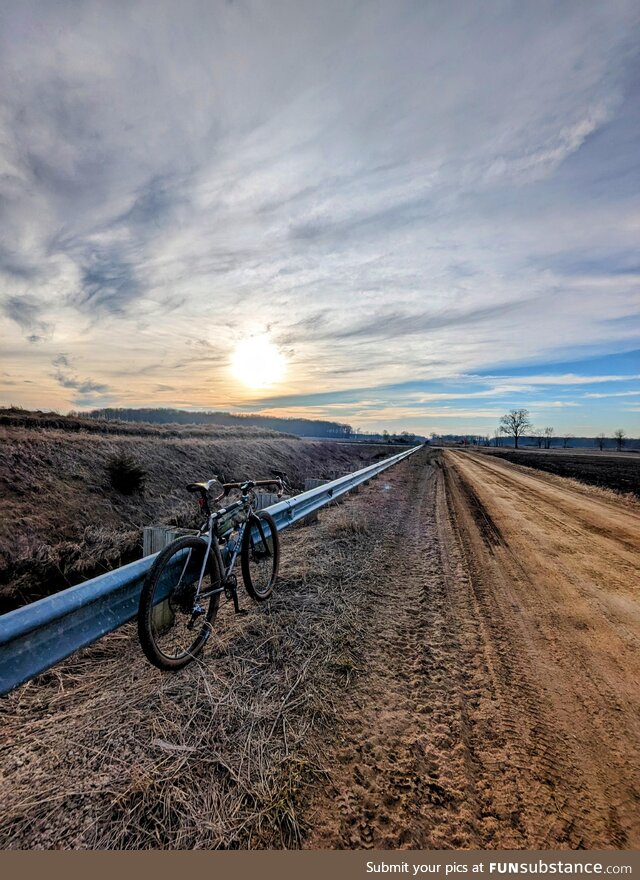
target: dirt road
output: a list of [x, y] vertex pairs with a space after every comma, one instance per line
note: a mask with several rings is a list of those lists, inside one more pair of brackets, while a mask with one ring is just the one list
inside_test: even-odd
[[145, 663], [131, 627], [125, 627], [0, 701], [0, 776], [3, 788], [0, 846], [4, 848], [411, 848], [636, 848], [640, 846], [640, 607], [640, 516], [638, 504], [478, 453], [423, 450], [387, 471], [341, 505], [324, 510], [317, 525], [284, 531], [281, 575], [271, 603], [246, 603], [249, 615], [237, 619], [225, 605], [203, 658], [175, 676], [162, 674]]
[[309, 847], [377, 847], [618, 848], [640, 846], [640, 735], [639, 580], [640, 515], [594, 489], [578, 490], [553, 477], [482, 456], [449, 451], [429, 466], [420, 454], [395, 471], [395, 490], [402, 501], [382, 543], [374, 552], [378, 593], [373, 588], [369, 614], [360, 624], [367, 651], [366, 669], [354, 686], [333, 739], [325, 747], [332, 782], [316, 794], [308, 807]]

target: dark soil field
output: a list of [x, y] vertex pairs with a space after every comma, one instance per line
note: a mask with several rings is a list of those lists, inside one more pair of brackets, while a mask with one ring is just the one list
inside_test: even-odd
[[619, 493], [631, 493], [640, 498], [640, 454], [635, 459], [632, 455], [609, 453], [573, 453], [569, 452], [491, 449], [490, 454], [517, 464], [542, 470], [559, 476], [571, 478], [587, 484], [608, 488]]

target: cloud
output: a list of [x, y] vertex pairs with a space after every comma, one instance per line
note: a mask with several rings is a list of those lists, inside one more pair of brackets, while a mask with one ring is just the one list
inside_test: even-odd
[[28, 259], [23, 255], [18, 255], [12, 252], [0, 243], [0, 272], [19, 280], [29, 281], [37, 277], [38, 273], [37, 268], [26, 261]]
[[131, 300], [138, 296], [140, 289], [131, 264], [118, 253], [117, 249], [110, 247], [106, 249], [96, 249], [89, 252], [81, 266], [81, 289], [71, 297], [71, 301], [75, 306], [93, 312], [108, 311], [116, 313], [123, 312]]
[[[548, 385], [556, 385], [567, 386], [597, 384], [603, 383], [635, 381], [640, 379], [640, 374], [604, 375], [579, 375], [568, 373], [570, 374], [546, 375], [527, 375], [515, 377], [503, 376], [484, 376], [480, 378], [482, 382], [502, 380], [516, 381], [523, 386]], [[584, 396], [611, 396], [609, 395], [592, 395], [588, 394]]]
[[500, 303], [488, 306], [481, 306], [465, 310], [449, 308], [421, 313], [405, 314], [390, 312], [378, 314], [360, 324], [331, 333], [332, 338], [352, 337], [356, 336], [371, 337], [379, 336], [396, 339], [408, 335], [425, 335], [437, 330], [448, 328], [464, 329], [468, 325], [494, 321], [498, 319], [504, 320], [508, 314], [524, 309], [536, 309], [536, 303], [529, 300], [523, 303], [514, 302]]
[[[2, 314], [25, 334], [12, 352], [35, 382], [46, 376], [54, 350], [81, 364], [91, 350], [90, 383], [107, 386], [115, 396], [152, 394], [151, 380], [182, 401], [242, 405], [251, 393], [235, 384], [227, 369], [233, 347], [243, 336], [269, 332], [291, 363], [281, 396], [340, 391], [493, 372], [496, 387], [530, 389], [553, 381], [534, 381], [541, 364], [631, 349], [637, 338], [637, 164], [633, 147], [640, 133], [636, 58], [640, 21], [637, 3], [523, 4], [508, 12], [502, 3], [436, 5], [405, 0], [366, 11], [359, 3], [327, 1], [320, 12], [312, 2], [210, 4], [137, 1], [117, 9], [107, 4], [29, 1], [0, 9], [0, 191]], [[521, 362], [531, 365], [531, 377], [499, 376]], [[84, 383], [61, 362], [63, 379]], [[558, 372], [557, 386], [581, 384]], [[206, 339], [209, 351], [191, 346], [195, 337]]]
[[44, 308], [41, 302], [33, 296], [28, 295], [11, 295], [5, 298], [0, 304], [2, 311], [7, 318], [19, 325], [23, 331], [35, 331], [26, 333], [26, 338], [31, 344], [47, 340], [53, 331], [53, 325], [43, 319]]
[[[622, 392], [596, 393], [585, 393], [583, 396], [586, 398], [600, 399], [605, 398], [605, 399], [630, 396], [636, 396], [640, 395], [640, 391], [624, 391]], [[638, 378], [636, 377], [629, 377], [632, 378]]]
[[4, 300], [3, 309], [7, 317], [19, 324], [23, 329], [27, 329], [38, 323], [41, 310], [41, 306], [36, 300], [32, 298], [12, 296]]
[[104, 394], [109, 391], [109, 387], [104, 383], [95, 381], [87, 378], [81, 379], [71, 370], [71, 364], [69, 358], [63, 354], [59, 354], [52, 361], [52, 365], [57, 368], [54, 374], [54, 378], [58, 385], [66, 389], [70, 389], [76, 392], [80, 395], [97, 394]]
[[55, 377], [57, 382], [64, 388], [73, 389], [83, 394], [87, 394], [93, 392], [100, 393], [104, 393], [109, 390], [108, 386], [102, 383], [98, 383], [88, 379], [81, 380], [73, 376], [67, 375], [59, 371]]
[[530, 404], [531, 408], [536, 410], [541, 409], [560, 409], [570, 407], [578, 407], [583, 405], [577, 401], [557, 400], [550, 401], [546, 400], [536, 400]]

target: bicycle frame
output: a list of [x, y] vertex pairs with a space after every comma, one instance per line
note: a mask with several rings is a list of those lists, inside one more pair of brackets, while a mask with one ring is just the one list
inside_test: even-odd
[[[194, 598], [194, 608], [200, 599], [204, 600], [229, 589], [229, 582], [238, 557], [241, 551], [245, 532], [248, 525], [255, 525], [270, 556], [270, 553], [261, 520], [257, 517], [249, 497], [243, 496], [238, 505], [246, 509], [246, 517], [238, 526], [238, 535], [226, 567], [223, 558], [221, 546], [217, 540], [218, 536], [214, 534], [216, 522], [226, 510], [210, 513], [199, 532], [199, 536], [204, 537], [207, 533], [207, 547], [198, 581], [198, 585]], [[202, 584], [211, 552], [214, 553], [222, 578], [220, 587], [202, 593]], [[238, 611], [237, 590], [235, 583], [231, 589], [234, 605]], [[188, 564], [188, 557], [183, 570], [183, 574]]]
[[[278, 569], [279, 555], [278, 528], [269, 513], [258, 509], [255, 491], [258, 486], [277, 486], [280, 498], [284, 487], [279, 474], [278, 479], [224, 483], [219, 478], [187, 484], [187, 491], [197, 494], [201, 514], [198, 529], [169, 543], [156, 557], [142, 586], [138, 611], [138, 632], [142, 649], [152, 664], [163, 670], [180, 670], [202, 650], [212, 631], [222, 592], [233, 605], [234, 614], [247, 615], [248, 610], [240, 608], [238, 589], [239, 576], [234, 571], [240, 557], [243, 584], [250, 598], [263, 603], [271, 596]], [[216, 482], [221, 484], [223, 492], [210, 503], [209, 493]], [[233, 492], [228, 502], [219, 504]]]

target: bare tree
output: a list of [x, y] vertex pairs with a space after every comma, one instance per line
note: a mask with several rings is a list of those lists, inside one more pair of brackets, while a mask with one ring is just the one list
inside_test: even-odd
[[529, 411], [526, 409], [514, 409], [500, 418], [500, 426], [502, 431], [509, 436], [513, 436], [515, 447], [517, 450], [519, 438], [532, 426], [529, 416]]
[[550, 448], [552, 439], [554, 432], [554, 427], [545, 427], [544, 430], [545, 446], [546, 450]]
[[595, 437], [596, 445], [599, 447], [600, 451], [603, 451], [606, 441], [606, 433], [600, 433]]
[[541, 429], [532, 426], [530, 429], [530, 434], [533, 438], [538, 447], [541, 448], [544, 442], [543, 438], [543, 434]]
[[495, 446], [496, 447], [501, 447], [502, 445], [502, 441], [503, 437], [502, 430], [497, 428], [494, 432]]
[[623, 429], [618, 429], [614, 432], [614, 436], [616, 443], [618, 453], [621, 451], [625, 443], [626, 433]]
[[569, 444], [569, 441], [574, 438], [574, 435], [570, 434], [564, 434], [563, 437], [563, 447], [564, 449], [568, 448]]

